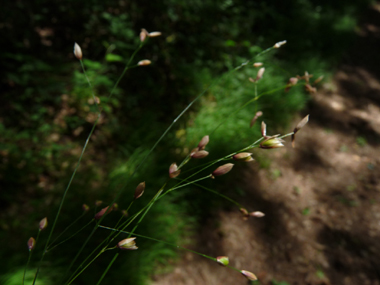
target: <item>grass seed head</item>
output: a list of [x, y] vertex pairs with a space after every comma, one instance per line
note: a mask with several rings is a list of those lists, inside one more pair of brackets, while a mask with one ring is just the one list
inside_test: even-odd
[[74, 52], [73, 50], [75, 57], [79, 60], [81, 60], [83, 55], [82, 52], [82, 51], [79, 45], [75, 42], [74, 47]]
[[47, 227], [48, 223], [47, 219], [46, 217], [42, 219], [39, 224], [39, 228], [41, 231], [45, 229]]
[[34, 249], [36, 242], [34, 238], [32, 236], [28, 241], [27, 243], [29, 251], [32, 251]]

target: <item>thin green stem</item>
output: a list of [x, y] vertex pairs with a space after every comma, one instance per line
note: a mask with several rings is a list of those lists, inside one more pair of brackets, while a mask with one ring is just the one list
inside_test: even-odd
[[84, 74], [87, 81], [90, 87], [92, 96], [98, 113], [100, 114], [101, 111], [99, 107], [98, 103], [96, 99], [92, 85], [86, 73], [86, 72], [82, 59], [80, 59], [80, 63]]
[[104, 251], [104, 249], [100, 251], [86, 266], [76, 275], [71, 279], [67, 285], [71, 284], [74, 280], [92, 264]]
[[89, 225], [94, 221], [92, 220], [88, 222], [88, 223], [78, 230], [73, 234], [67, 238], [57, 244], [52, 247], [46, 249], [48, 253], [49, 252], [53, 250], [53, 249], [69, 240], [72, 238], [87, 227]]
[[[99, 225], [99, 228], [101, 228], [113, 231], [117, 231], [121, 233], [129, 234], [129, 238], [133, 233], [134, 236], [143, 238], [154, 241], [172, 246], [201, 256], [211, 260], [217, 262], [217, 259], [215, 258], [201, 253], [184, 247], [168, 242], [150, 237], [138, 234], [131, 232], [123, 231], [107, 227]], [[228, 265], [226, 267], [230, 268], [236, 271], [240, 272], [241, 271], [236, 268]]]
[[120, 253], [116, 253], [114, 257], [108, 265], [106, 269], [99, 280], [96, 285], [99, 285], [109, 270], [112, 265], [115, 261], [119, 254]]
[[51, 247], [51, 245], [55, 243], [64, 233], [80, 220], [86, 213], [87, 212], [83, 212], [77, 219], [68, 226], [53, 240], [50, 245], [48, 245], [48, 249], [46, 250], [50, 250], [49, 247]]
[[33, 250], [29, 250], [28, 259], [24, 269], [22, 284], [23, 285], [24, 285], [25, 279], [26, 271], [31, 259], [32, 251]]

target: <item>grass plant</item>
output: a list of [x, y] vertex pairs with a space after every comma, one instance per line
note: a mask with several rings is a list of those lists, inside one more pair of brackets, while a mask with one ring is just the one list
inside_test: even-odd
[[[83, 213], [63, 230], [59, 234], [56, 230], [70, 190], [84, 156], [87, 147], [107, 107], [95, 94], [90, 80], [87, 75], [81, 49], [77, 43], [74, 47], [74, 54], [81, 64], [84, 76], [87, 80], [96, 116], [79, 156], [76, 166], [64, 191], [57, 211], [48, 228], [46, 218], [42, 219], [36, 240], [29, 247], [29, 257], [24, 270], [22, 284], [38, 284], [44, 274], [46, 262], [45, 258], [60, 247], [75, 247], [75, 253], [54, 284], [75, 284], [85, 271], [99, 261], [102, 269], [90, 284], [101, 284], [123, 255], [133, 255], [135, 251], [146, 251], [149, 256], [149, 247], [145, 240], [182, 249], [202, 256], [244, 275], [250, 281], [258, 279], [252, 272], [229, 265], [229, 258], [224, 256], [214, 257], [202, 254], [173, 242], [168, 238], [162, 237], [158, 238], [156, 234], [140, 232], [140, 226], [151, 215], [160, 215], [160, 206], [162, 200], [171, 199], [190, 187], [198, 187], [232, 203], [242, 214], [243, 219], [263, 217], [263, 213], [246, 209], [236, 201], [208, 186], [212, 180], [233, 171], [234, 164], [253, 161], [251, 150], [256, 147], [265, 150], [283, 147], [284, 139], [290, 137], [294, 144], [295, 134], [308, 122], [308, 116], [290, 132], [283, 135], [275, 134], [267, 134], [266, 124], [262, 121], [260, 129], [235, 136], [233, 152], [226, 154], [220, 151], [209, 152], [208, 143], [216, 145], [222, 136], [234, 136], [243, 125], [252, 127], [259, 124], [265, 105], [271, 103], [270, 96], [281, 96], [282, 92], [302, 86], [310, 93], [315, 92], [315, 85], [318, 80], [311, 83], [311, 74], [290, 77], [289, 82], [280, 84], [276, 88], [276, 76], [271, 68], [267, 69], [256, 61], [263, 59], [266, 54], [283, 46], [287, 41], [281, 41], [244, 61], [210, 84], [180, 112], [148, 151], [142, 151], [125, 170], [113, 173], [113, 177], [119, 177], [118, 182], [112, 187], [114, 191], [107, 203], [99, 201], [91, 217], [89, 206], [83, 204]], [[209, 104], [209, 109], [194, 116], [194, 127], [188, 128], [188, 138], [191, 142], [184, 149], [180, 149], [179, 154], [184, 158], [179, 162], [168, 161], [166, 166], [156, 166], [160, 169], [166, 169], [166, 174], [152, 186], [148, 181], [137, 181], [136, 176], [140, 177], [142, 171], [150, 167], [155, 167], [154, 162], [150, 160], [162, 141], [190, 108], [202, 97], [205, 104]], [[135, 62], [139, 51], [149, 39], [161, 34], [157, 32], [149, 33], [143, 29], [140, 34], [140, 43], [130, 57], [122, 73], [117, 80], [105, 101], [109, 102], [122, 79], [129, 70], [150, 65], [151, 61], [146, 59]], [[238, 99], [223, 93], [223, 86], [228, 85], [237, 86], [243, 78], [247, 81], [240, 87], [243, 91], [250, 84], [249, 92], [242, 91], [243, 96]], [[217, 108], [219, 115], [217, 125], [207, 123], [207, 113]], [[195, 139], [192, 133], [196, 127], [201, 129], [204, 134], [202, 138], [197, 137], [199, 144], [191, 146]], [[36, 247], [42, 248], [39, 260], [30, 262], [32, 254]], [[290, 108], [282, 114], [275, 114], [273, 121], [289, 115]], [[29, 278], [30, 268], [36, 268], [32, 282]], [[44, 242], [40, 244], [40, 232], [46, 234]], [[126, 209], [120, 209], [118, 203], [124, 204], [128, 198]], [[219, 107], [212, 103], [213, 99], [222, 102]], [[302, 104], [301, 100], [294, 100], [296, 105]], [[255, 79], [246, 75], [256, 73]], [[264, 102], [263, 108], [258, 104], [259, 100]], [[198, 159], [206, 160], [206, 163], [198, 163]], [[241, 78], [230, 76], [238, 73]], [[96, 244], [92, 249], [90, 240]], [[75, 244], [66, 245], [75, 239]], [[154, 193], [152, 188], [159, 184]], [[129, 190], [136, 187], [134, 194]], [[253, 141], [252, 134], [258, 138]], [[247, 107], [253, 106], [254, 112]], [[205, 187], [204, 180], [209, 182]], [[84, 236], [84, 240], [77, 241]]]

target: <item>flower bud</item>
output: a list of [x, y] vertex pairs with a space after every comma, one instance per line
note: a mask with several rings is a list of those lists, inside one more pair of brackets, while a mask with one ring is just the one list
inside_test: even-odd
[[111, 210], [107, 211], [109, 208], [108, 206], [104, 208], [95, 215], [94, 218], [95, 220], [99, 220], [104, 214], [108, 214]]
[[39, 229], [42, 230], [43, 230], [47, 227], [48, 223], [47, 219], [46, 217], [42, 219], [39, 224]]
[[140, 182], [135, 191], [134, 198], [134, 199], [138, 199], [139, 198], [143, 195], [145, 188], [145, 182]]
[[139, 61], [137, 65], [140, 66], [144, 66], [152, 64], [151, 63], [151, 61], [146, 59], [144, 60]]
[[252, 119], [250, 123], [250, 127], [252, 127], [255, 123], [258, 118], [263, 115], [263, 112], [262, 111], [258, 111], [255, 115], [253, 119]]
[[32, 236], [28, 241], [27, 243], [29, 251], [32, 251], [34, 249], [36, 242], [34, 238]]
[[278, 42], [272, 47], [276, 48], [280, 48], [282, 45], [286, 44], [286, 40]]
[[313, 88], [310, 84], [305, 84], [305, 90], [311, 94], [313, 94], [317, 92], [317, 90], [314, 86]]
[[262, 78], [265, 71], [265, 68], [263, 67], [261, 68], [260, 68], [258, 72], [256, 77], [256, 81], [260, 80]]
[[233, 158], [235, 160], [245, 161], [246, 162], [247, 162], [255, 160], [251, 157], [252, 153], [244, 152], [243, 153], [239, 153], [234, 155]]
[[223, 165], [218, 167], [218, 168], [213, 171], [212, 175], [213, 177], [218, 176], [219, 176], [223, 175], [227, 173], [233, 168], [234, 164], [230, 163], [228, 163]]
[[178, 176], [180, 174], [180, 170], [178, 170], [178, 165], [177, 167], [176, 163], [172, 163], [169, 168], [169, 176], [170, 178], [174, 178]]
[[283, 143], [282, 145], [283, 140], [276, 137], [269, 137], [269, 138], [265, 140], [260, 144], [260, 148], [265, 149], [270, 149], [284, 147]]
[[224, 266], [228, 265], [229, 263], [229, 258], [226, 256], [218, 256], [216, 259], [218, 263]]
[[82, 208], [84, 212], [88, 212], [90, 208], [89, 207], [88, 205], [84, 204], [83, 203]]
[[95, 202], [95, 206], [98, 207], [104, 202], [100, 200], [98, 200]]
[[128, 210], [122, 210], [121, 212], [124, 217], [128, 217], [129, 215], [127, 211]]
[[324, 76], [323, 75], [319, 77], [314, 81], [313, 85], [315, 85], [319, 83], [319, 82], [323, 80]]
[[252, 281], [256, 281], [257, 279], [256, 275], [251, 272], [244, 270], [239, 271], [249, 280]]
[[298, 78], [294, 77], [291, 77], [289, 80], [285, 89], [285, 92], [288, 92], [292, 86], [296, 85], [298, 81]]
[[147, 35], [150, 37], [156, 37], [161, 36], [162, 33], [158, 31], [153, 31], [155, 32], [151, 32]]
[[144, 42], [144, 41], [149, 34], [148, 33], [146, 29], [141, 29], [140, 36], [140, 41], [143, 42]]
[[191, 157], [196, 159], [200, 159], [205, 157], [208, 156], [209, 152], [208, 152], [204, 150], [200, 150], [200, 151], [195, 152], [191, 154]]
[[82, 51], [79, 45], [75, 42], [74, 47], [74, 54], [77, 59], [80, 60], [82, 59]]
[[265, 214], [259, 211], [257, 211], [249, 213], [250, 216], [260, 218], [265, 216]]
[[203, 150], [205, 147], [209, 142], [209, 136], [207, 135], [205, 136], [201, 139], [201, 140], [198, 145], [199, 150]]
[[245, 208], [241, 208], [239, 209], [243, 215], [248, 215], [248, 212]]
[[309, 119], [309, 115], [308, 115], [305, 117], [298, 123], [293, 132], [293, 134], [291, 138], [292, 140], [292, 146], [294, 149], [295, 145], [295, 135], [302, 127], [308, 123]]
[[264, 121], [262, 121], [261, 128], [261, 133], [263, 137], [266, 137], [266, 125]]
[[255, 67], [259, 67], [263, 65], [263, 63], [259, 62], [255, 62], [257, 63], [253, 63], [254, 68]]
[[136, 242], [134, 241], [136, 238], [137, 237], [133, 237], [125, 239], [121, 241], [117, 244], [117, 246], [118, 248], [124, 250], [136, 250], [139, 248], [136, 246]]

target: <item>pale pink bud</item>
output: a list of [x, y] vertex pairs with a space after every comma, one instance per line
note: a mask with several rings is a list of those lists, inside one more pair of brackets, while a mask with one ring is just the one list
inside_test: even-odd
[[84, 212], [88, 212], [90, 208], [89, 207], [88, 205], [84, 204], [83, 203], [82, 208]]
[[223, 165], [218, 167], [218, 168], [213, 171], [212, 176], [219, 176], [223, 175], [227, 173], [233, 168], [234, 164], [230, 163], [228, 163]]
[[200, 151], [195, 152], [191, 154], [191, 157], [196, 159], [200, 159], [205, 157], [208, 156], [209, 152], [208, 152], [204, 150], [200, 150]]
[[144, 60], [142, 60], [138, 62], [138, 66], [144, 66], [152, 64], [151, 63], [151, 61], [146, 59]]
[[75, 42], [74, 47], [74, 54], [77, 59], [80, 60], [82, 59], [82, 51], [79, 45]]
[[282, 45], [286, 44], [286, 40], [278, 42], [272, 47], [276, 48], [280, 48]]
[[199, 150], [203, 150], [205, 147], [209, 142], [209, 136], [207, 135], [205, 136], [201, 139], [201, 140], [198, 145]]
[[291, 77], [288, 82], [286, 89], [285, 87], [285, 92], [288, 92], [292, 86], [296, 85], [298, 81], [298, 78], [294, 77]]
[[262, 78], [265, 71], [265, 68], [263, 67], [261, 68], [260, 68], [258, 72], [256, 77], [256, 81], [260, 80]]
[[262, 111], [258, 111], [255, 115], [253, 119], [252, 119], [250, 123], [250, 127], [252, 127], [255, 123], [258, 118], [263, 115], [263, 112]]
[[259, 67], [263, 65], [263, 63], [259, 62], [257, 62], [252, 65], [255, 67]]
[[259, 211], [257, 211], [249, 213], [250, 216], [260, 218], [265, 216], [265, 214]]
[[143, 195], [145, 188], [145, 182], [140, 182], [135, 191], [134, 198], [134, 199], [138, 199], [139, 198]]
[[266, 137], [266, 125], [264, 121], [262, 121], [261, 128], [261, 133], [263, 137]]
[[43, 230], [47, 227], [48, 223], [47, 219], [46, 217], [42, 219], [39, 224], [39, 229], [42, 230]]
[[109, 208], [108, 206], [104, 208], [95, 215], [94, 218], [95, 220], [99, 220], [104, 214], [108, 214], [111, 210], [107, 211]]
[[229, 263], [229, 258], [226, 256], [218, 256], [216, 259], [218, 263], [224, 266], [227, 266]]
[[174, 178], [178, 176], [180, 174], [180, 170], [178, 170], [178, 165], [177, 167], [176, 163], [172, 163], [169, 168], [169, 176], [170, 178]]
[[249, 280], [252, 281], [256, 281], [257, 279], [256, 275], [251, 272], [244, 270], [239, 271]]
[[32, 251], [34, 249], [36, 242], [34, 238], [32, 236], [28, 241], [27, 243], [29, 251]]
[[117, 244], [117, 246], [118, 248], [124, 250], [136, 250], [139, 248], [136, 246], [136, 242], [134, 241], [136, 238], [137, 237], [133, 237], [125, 239], [121, 241]]
[[239, 153], [233, 156], [234, 161], [235, 160], [238, 160], [248, 162], [255, 160], [251, 157], [252, 153], [244, 152], [243, 153]]
[[140, 36], [140, 41], [143, 42], [144, 42], [144, 41], [149, 34], [148, 33], [146, 29], [141, 29]]
[[155, 32], [151, 32], [147, 35], [150, 37], [156, 37], [161, 36], [162, 33], [158, 31], [153, 31]]
[[282, 145], [283, 140], [276, 137], [269, 137], [260, 144], [260, 148], [265, 149], [270, 149], [284, 147], [283, 143]]

